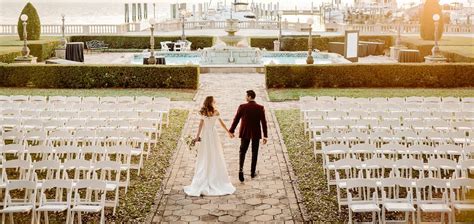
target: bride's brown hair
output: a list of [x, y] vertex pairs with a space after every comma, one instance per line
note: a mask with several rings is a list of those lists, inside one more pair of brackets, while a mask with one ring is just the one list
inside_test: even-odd
[[214, 115], [216, 111], [213, 105], [214, 99], [214, 97], [212, 96], [207, 96], [203, 103], [203, 105], [199, 112], [202, 116], [210, 117], [214, 116]]

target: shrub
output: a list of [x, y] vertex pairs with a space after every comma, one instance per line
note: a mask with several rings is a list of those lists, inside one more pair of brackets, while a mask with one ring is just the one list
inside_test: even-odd
[[439, 14], [440, 18], [438, 25], [438, 40], [442, 38], [441, 37], [443, 32], [444, 21], [442, 12], [441, 7], [439, 4], [439, 0], [426, 0], [420, 17], [420, 35], [422, 39], [427, 40], [434, 40], [434, 35], [435, 27], [434, 23], [433, 18], [432, 18], [434, 14]]
[[[282, 39], [282, 51], [304, 51], [308, 50], [308, 37], [302, 36], [284, 36]], [[344, 36], [329, 36], [321, 37], [315, 36], [317, 37], [313, 37], [313, 48], [319, 50], [324, 51], [328, 50], [329, 46], [328, 42], [344, 42]], [[250, 45], [253, 47], [264, 48], [268, 50], [273, 50], [273, 41], [278, 39], [275, 37], [251, 37], [250, 40]], [[385, 43], [385, 48], [389, 48], [392, 44], [393, 40], [392, 41], [393, 37], [388, 35], [368, 35], [364, 36], [360, 36], [360, 40], [365, 41], [380, 41]]]
[[108, 88], [112, 87], [129, 88], [179, 88], [198, 89], [199, 69], [197, 66], [154, 66], [132, 65], [39, 65], [11, 65], [0, 65], [0, 86], [5, 87], [20, 87], [31, 86], [39, 88]]
[[340, 64], [336, 65], [276, 65], [266, 66], [266, 85], [270, 88], [304, 88], [319, 87], [334, 88], [365, 87], [369, 88], [374, 87], [380, 88], [389, 87], [400, 87], [413, 88], [417, 87], [436, 88], [473, 87], [474, 85], [473, 64]]
[[[109, 44], [109, 48], [122, 49], [148, 49], [150, 46], [150, 36], [71, 36], [70, 39], [73, 42], [84, 42], [92, 40], [99, 40], [103, 41], [107, 44]], [[194, 50], [201, 48], [209, 47], [213, 46], [214, 42], [214, 37], [208, 36], [190, 36], [186, 39], [192, 42], [191, 48]], [[165, 41], [176, 41], [181, 39], [181, 37], [169, 37], [159, 36], [155, 38], [155, 49], [161, 49], [160, 42]]]
[[29, 47], [31, 52], [30, 54], [36, 57], [39, 62], [41, 62], [46, 60], [54, 56], [55, 52], [55, 48], [56, 48], [60, 45], [60, 41], [47, 41], [49, 42], [42, 43], [28, 44]]
[[21, 20], [21, 15], [25, 14], [28, 16], [27, 25], [27, 40], [38, 40], [40, 39], [41, 27], [40, 19], [36, 10], [34, 6], [29, 2], [28, 2], [23, 9], [18, 20], [18, 25], [17, 27], [20, 40], [23, 40], [23, 23]]
[[21, 56], [21, 51], [10, 51], [12, 52], [8, 52], [0, 54], [0, 63], [12, 63], [15, 59], [16, 57]]

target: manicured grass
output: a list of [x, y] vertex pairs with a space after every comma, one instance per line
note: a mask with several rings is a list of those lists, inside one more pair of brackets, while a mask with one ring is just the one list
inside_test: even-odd
[[[299, 119], [299, 110], [277, 110], [275, 112], [284, 142], [288, 150], [289, 158], [297, 179], [296, 183], [300, 192], [303, 197], [303, 202], [310, 219], [314, 222], [335, 223], [340, 223], [347, 222], [348, 218], [347, 206], [343, 208], [341, 213], [338, 212], [336, 193], [334, 186], [329, 192], [327, 187], [327, 183], [322, 164], [322, 159], [321, 155], [315, 156], [313, 152], [313, 147], [304, 131], [304, 127]], [[470, 223], [474, 222], [474, 216], [472, 212], [456, 213], [456, 221]], [[423, 221], [439, 221], [439, 214], [423, 213]], [[366, 215], [362, 216], [358, 214], [354, 218], [369, 221], [371, 217]], [[387, 214], [387, 219], [393, 219], [395, 215], [400, 220], [400, 214]], [[470, 191], [467, 197], [471, 201], [474, 197], [474, 191]], [[469, 178], [474, 178], [471, 174]]]
[[269, 97], [271, 101], [277, 101], [298, 100], [302, 96], [333, 96], [356, 97], [396, 97], [419, 96], [436, 96], [445, 97], [449, 96], [458, 97], [474, 97], [474, 89], [472, 88], [439, 89], [433, 89], [419, 88], [415, 89], [393, 88], [343, 88], [345, 89], [337, 88], [312, 88], [310, 89], [269, 89], [268, 91]]
[[303, 124], [299, 122], [299, 110], [277, 110], [275, 114], [277, 118], [284, 141], [288, 151], [290, 161], [297, 178], [297, 182], [298, 188], [303, 197], [303, 202], [311, 221], [320, 222], [324, 222], [341, 223], [347, 220], [347, 212], [340, 214], [338, 211], [338, 207], [335, 188], [328, 192], [326, 178], [322, 165], [322, 159], [319, 155], [316, 159], [313, 153], [313, 148], [304, 132]]
[[[0, 48], [4, 46], [23, 46], [23, 41], [20, 40], [18, 36], [0, 36]], [[52, 40], [60, 40], [61, 38], [62, 37], [54, 36], [43, 36], [39, 39], [41, 40], [28, 40], [28, 43], [33, 44], [47, 43], [51, 41]]]
[[191, 101], [193, 98], [196, 92], [195, 90], [183, 89], [115, 89], [58, 89], [48, 89], [26, 88], [0, 88], [0, 95], [29, 95], [52, 96], [119, 96], [146, 96], [163, 97], [167, 97], [174, 101]]

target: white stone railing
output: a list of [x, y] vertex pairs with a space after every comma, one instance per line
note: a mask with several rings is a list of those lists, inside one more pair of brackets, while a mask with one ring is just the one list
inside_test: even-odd
[[[65, 25], [65, 33], [68, 34], [120, 34], [128, 32], [128, 24], [114, 25], [101, 25], [96, 24], [92, 25]], [[47, 35], [61, 35], [61, 25], [41, 25], [41, 33]], [[17, 34], [17, 25], [0, 25], [0, 35], [13, 35]]]
[[[354, 24], [350, 25], [340, 24], [325, 24], [326, 30], [342, 33], [346, 30], [358, 30], [362, 34], [392, 34], [397, 33], [398, 29], [398, 24]], [[472, 34], [474, 31], [474, 25], [465, 24], [461, 25], [449, 24], [444, 25], [444, 33], [453, 34]], [[420, 24], [402, 24], [400, 27], [401, 33], [406, 34], [416, 34], [420, 32]]]
[[[108, 34], [121, 34], [141, 32], [149, 28], [144, 26], [140, 23], [127, 23], [129, 24], [109, 25], [108, 24], [100, 25], [95, 24], [89, 25], [65, 25], [65, 33], [69, 35]], [[354, 24], [350, 25], [340, 24], [325, 24], [326, 30], [333, 32], [342, 33], [346, 30], [359, 30], [361, 34], [397, 34], [398, 24]], [[226, 21], [185, 21], [185, 30], [208, 29], [224, 29], [226, 25]], [[237, 26], [241, 29], [253, 29], [276, 30], [280, 27], [277, 21], [240, 21]], [[444, 32], [451, 34], [470, 34], [474, 33], [474, 25], [453, 25], [449, 24], [444, 26]], [[182, 23], [178, 20], [162, 22], [155, 24], [155, 30], [163, 32], [178, 31], [182, 29]], [[309, 25], [304, 23], [283, 21], [282, 24], [282, 29], [287, 30], [300, 31]], [[46, 35], [61, 35], [61, 25], [41, 25], [42, 33]], [[419, 24], [401, 24], [401, 33], [406, 34], [414, 34], [419, 33]], [[4, 25], [0, 24], [0, 35], [17, 35], [17, 25]]]

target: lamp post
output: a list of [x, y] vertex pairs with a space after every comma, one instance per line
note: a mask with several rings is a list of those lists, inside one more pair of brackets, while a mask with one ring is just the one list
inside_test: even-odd
[[153, 16], [154, 14], [153, 18], [156, 19], [156, 7], [155, 9], [156, 5], [157, 4], [153, 3]]
[[26, 29], [28, 17], [26, 14], [22, 14], [20, 18], [23, 22], [23, 35], [24, 43], [21, 53], [22, 51], [22, 56], [25, 58], [29, 57], [30, 50], [27, 45], [28, 45], [27, 38], [27, 29]]
[[432, 18], [433, 18], [435, 28], [434, 31], [434, 45], [432, 49], [432, 57], [438, 57], [440, 54], [438, 43], [438, 28], [440, 16], [439, 14], [434, 14]]
[[314, 60], [312, 56], [312, 30], [313, 20], [310, 16], [310, 18], [308, 18], [307, 22], [309, 26], [309, 30], [308, 45], [308, 54], [306, 62], [308, 64], [313, 64], [314, 62]]
[[279, 10], [281, 11], [278, 11], [278, 15], [279, 31], [278, 39], [279, 43], [279, 47], [281, 50], [281, 46], [282, 32], [282, 21], [283, 11]]
[[62, 20], [61, 33], [62, 31], [61, 45], [63, 48], [66, 47], [67, 41], [65, 35], [65, 14], [61, 14]]
[[154, 18], [153, 18], [149, 20], [150, 26], [151, 35], [150, 38], [150, 56], [148, 60], [148, 64], [152, 64], [152, 65], [156, 64], [156, 59], [154, 55], [154, 48], [155, 44], [154, 37], [154, 26], [156, 22]]
[[397, 32], [397, 36], [395, 45], [397, 46], [401, 46], [401, 22], [402, 18], [401, 20], [402, 17], [399, 15], [397, 19], [398, 21]]
[[185, 23], [186, 9], [182, 8], [180, 11], [180, 15], [182, 26], [182, 31], [181, 40], [184, 41], [186, 40], [185, 31]]

